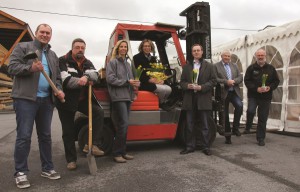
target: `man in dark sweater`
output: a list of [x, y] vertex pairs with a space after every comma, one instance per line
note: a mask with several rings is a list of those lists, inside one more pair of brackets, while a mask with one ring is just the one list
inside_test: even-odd
[[257, 108], [258, 121], [257, 128], [256, 136], [259, 146], [264, 146], [265, 144], [266, 125], [269, 113], [269, 109], [271, 104], [272, 97], [272, 93], [278, 86], [280, 81], [277, 73], [274, 67], [270, 64], [266, 63], [266, 50], [260, 49], [255, 52], [256, 62], [248, 67], [244, 78], [244, 82], [248, 90], [247, 97], [248, 95], [248, 102], [247, 117], [246, 128], [244, 133], [248, 134], [252, 125], [253, 119]]
[[[68, 162], [67, 167], [69, 170], [73, 170], [77, 168], [77, 154], [75, 145], [75, 141], [77, 137], [77, 131], [75, 128], [74, 121], [75, 113], [78, 111], [88, 116], [88, 86], [89, 81], [97, 82], [98, 77], [98, 73], [91, 61], [84, 56], [86, 45], [83, 39], [78, 38], [72, 41], [72, 49], [65, 55], [59, 58], [59, 66], [61, 71], [61, 75], [63, 83], [63, 89], [65, 93], [65, 103], [61, 103], [57, 106], [60, 120], [61, 121], [63, 134], [62, 136], [64, 144], [66, 161]], [[93, 133], [92, 144], [93, 142], [92, 151], [93, 155], [98, 156], [104, 155], [104, 152], [96, 146], [100, 141], [100, 136], [103, 126], [104, 112], [93, 93], [92, 104], [92, 117]], [[86, 145], [83, 150], [86, 154], [88, 151], [88, 146]]]

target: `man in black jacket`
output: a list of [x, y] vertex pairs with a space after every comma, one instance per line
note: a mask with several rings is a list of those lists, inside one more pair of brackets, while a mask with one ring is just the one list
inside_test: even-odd
[[203, 153], [209, 156], [211, 153], [209, 143], [209, 126], [208, 121], [211, 115], [212, 105], [212, 90], [215, 85], [215, 77], [213, 69], [213, 65], [202, 59], [203, 50], [202, 46], [198, 44], [194, 44], [192, 47], [193, 60], [189, 61], [183, 68], [180, 85], [183, 90], [183, 100], [182, 109], [186, 111], [187, 124], [186, 129], [186, 145], [184, 150], [179, 153], [183, 155], [194, 152], [196, 145], [196, 132], [201, 131], [203, 138], [203, 146], [201, 146], [203, 149]]
[[[98, 78], [98, 73], [91, 61], [85, 58], [84, 54], [86, 46], [85, 41], [79, 38], [72, 41], [72, 50], [67, 53], [66, 55], [59, 58], [59, 63], [63, 84], [63, 89], [65, 93], [65, 103], [61, 103], [57, 106], [60, 120], [62, 125], [63, 134], [62, 136], [64, 144], [66, 161], [68, 170], [73, 170], [77, 168], [76, 162], [77, 160], [77, 156], [75, 144], [75, 140], [77, 137], [77, 131], [74, 126], [74, 119], [76, 111], [83, 113], [88, 116], [88, 90], [87, 86], [90, 81], [96, 82]], [[93, 140], [92, 153], [96, 156], [101, 156], [105, 154], [97, 145], [100, 139], [99, 136], [101, 133], [103, 126], [104, 112], [94, 95], [92, 101], [92, 108]], [[86, 154], [88, 151], [88, 146], [86, 145], [83, 150]]]
[[270, 64], [266, 63], [266, 50], [260, 49], [255, 52], [256, 62], [248, 67], [244, 78], [244, 82], [248, 90], [247, 97], [248, 95], [248, 102], [247, 117], [246, 128], [244, 133], [248, 133], [252, 125], [253, 119], [257, 108], [258, 121], [257, 128], [256, 136], [259, 146], [264, 146], [265, 144], [266, 125], [269, 113], [269, 109], [271, 104], [272, 97], [272, 93], [278, 86], [280, 81], [277, 73], [274, 67]]

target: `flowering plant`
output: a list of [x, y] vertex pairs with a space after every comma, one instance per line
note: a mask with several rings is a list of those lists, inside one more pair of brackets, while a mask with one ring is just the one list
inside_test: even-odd
[[140, 77], [144, 69], [143, 69], [141, 65], [139, 65], [137, 69], [136, 67], [136, 75], [135, 80], [139, 80]]
[[263, 74], [262, 77], [262, 87], [265, 87], [265, 84], [268, 77], [268, 74]]
[[197, 83], [197, 79], [198, 71], [200, 70], [196, 69], [193, 69], [192, 76], [192, 83], [196, 84]]
[[163, 80], [163, 81], [169, 78], [166, 74], [165, 76], [164, 70], [167, 69], [161, 64], [163, 63], [150, 63], [151, 68], [147, 69], [148, 71], [145, 73], [149, 76], [153, 78], [155, 78], [159, 80]]

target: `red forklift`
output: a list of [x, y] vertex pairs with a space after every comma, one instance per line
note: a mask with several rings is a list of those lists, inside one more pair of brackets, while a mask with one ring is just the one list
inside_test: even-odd
[[[186, 58], [192, 57], [190, 48], [192, 44], [197, 43], [203, 45], [204, 51], [203, 57], [206, 59], [211, 59], [210, 26], [210, 19], [209, 4], [205, 2], [197, 2], [183, 11], [180, 15], [187, 17], [187, 26], [184, 30], [184, 26], [159, 23], [152, 25], [132, 24], [118, 23], [112, 33], [109, 42], [108, 51], [105, 66], [109, 62], [112, 50], [117, 41], [123, 39], [129, 42], [128, 52], [129, 58], [133, 57], [133, 50], [137, 50], [138, 44], [145, 39], [149, 39], [156, 44], [159, 61], [164, 65], [166, 69], [165, 73], [169, 76], [167, 83], [172, 87], [172, 94], [169, 96], [167, 104], [163, 108], [159, 106], [158, 96], [151, 92], [145, 91], [139, 91], [137, 100], [132, 103], [131, 108], [128, 131], [127, 141], [164, 140], [172, 140], [176, 139], [182, 142], [185, 140], [185, 128], [186, 124], [185, 111], [181, 110], [182, 98], [182, 91], [179, 84], [182, 66], [186, 65], [186, 59], [180, 44], [180, 39], [186, 40]], [[114, 138], [114, 128], [111, 120], [110, 99], [103, 74], [101, 83], [95, 85], [94, 90], [95, 95], [105, 112], [104, 129], [102, 135], [102, 142], [100, 146], [106, 154], [111, 151]], [[87, 140], [88, 130], [86, 117], [82, 117], [76, 118], [76, 123], [78, 131], [78, 143], [81, 150]], [[212, 116], [221, 111], [216, 100], [213, 114], [209, 121], [210, 131], [210, 144], [212, 144], [216, 136], [216, 119]], [[198, 135], [197, 144], [201, 145], [201, 135]], [[100, 72], [105, 74], [105, 68]]]

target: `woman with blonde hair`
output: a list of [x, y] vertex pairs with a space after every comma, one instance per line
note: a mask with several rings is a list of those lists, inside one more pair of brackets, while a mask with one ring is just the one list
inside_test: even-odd
[[128, 50], [128, 44], [126, 40], [119, 40], [116, 44], [113, 50], [111, 59], [106, 68], [106, 78], [108, 89], [110, 96], [112, 104], [112, 118], [113, 124], [116, 130], [116, 134], [113, 146], [113, 154], [114, 160], [118, 163], [124, 163], [128, 160], [132, 160], [134, 156], [126, 154], [126, 142], [128, 125], [130, 109], [131, 104], [135, 98], [134, 90], [137, 90], [140, 84], [139, 80], [134, 80], [135, 69], [134, 65], [131, 65], [128, 61], [129, 58], [127, 54]]

